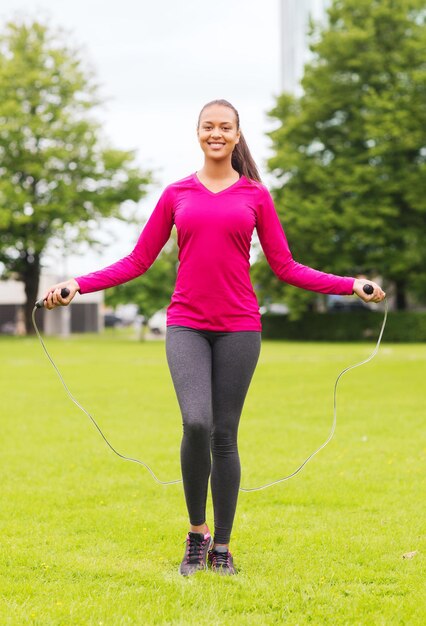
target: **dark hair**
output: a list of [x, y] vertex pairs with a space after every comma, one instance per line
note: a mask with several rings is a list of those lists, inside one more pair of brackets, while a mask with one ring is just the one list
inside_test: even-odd
[[235, 147], [232, 154], [232, 166], [240, 175], [244, 175], [249, 179], [261, 182], [261, 179], [255, 162], [251, 154], [243, 134], [240, 129], [240, 121], [238, 112], [232, 104], [226, 100], [222, 99], [216, 99], [204, 105], [200, 112], [197, 125], [199, 129], [201, 115], [205, 109], [213, 105], [218, 105], [230, 108], [234, 111], [237, 122], [237, 130], [240, 130], [240, 137], [239, 142]]

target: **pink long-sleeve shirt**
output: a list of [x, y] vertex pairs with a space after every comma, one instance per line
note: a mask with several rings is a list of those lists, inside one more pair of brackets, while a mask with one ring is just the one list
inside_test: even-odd
[[253, 232], [256, 228], [261, 245], [270, 266], [279, 279], [301, 288], [321, 293], [348, 295], [353, 293], [354, 278], [338, 276], [316, 270], [298, 263], [293, 259], [270, 193], [264, 185], [241, 176], [237, 182], [220, 192], [214, 193], [205, 187], [195, 173], [166, 187], [131, 253], [115, 263], [101, 270], [76, 278], [82, 294], [97, 291], [129, 281], [147, 271], [169, 238], [173, 224], [177, 228], [178, 255], [179, 263], [175, 288], [167, 312], [167, 326], [175, 324], [215, 331], [262, 331], [258, 302], [250, 278], [250, 246]]

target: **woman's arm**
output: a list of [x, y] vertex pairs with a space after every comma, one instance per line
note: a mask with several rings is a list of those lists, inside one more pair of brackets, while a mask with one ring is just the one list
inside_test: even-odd
[[[50, 309], [56, 306], [69, 304], [77, 291], [83, 294], [101, 290], [127, 282], [146, 272], [153, 263], [170, 236], [174, 221], [173, 202], [173, 190], [168, 186], [161, 196], [154, 210], [143, 229], [136, 245], [130, 254], [116, 262], [100, 270], [51, 286], [45, 296], [45, 307]], [[63, 287], [70, 288], [70, 295], [65, 299], [61, 297], [60, 292]]]
[[[367, 280], [361, 280], [350, 277], [344, 277], [320, 271], [296, 262], [293, 258], [283, 228], [281, 224], [270, 193], [265, 187], [261, 187], [261, 194], [257, 209], [257, 218], [256, 227], [261, 245], [270, 266], [278, 278], [292, 285], [311, 291], [328, 294], [351, 295], [355, 293], [366, 302], [372, 301], [377, 302], [384, 298], [385, 294], [377, 284]], [[374, 290], [372, 294], [368, 296], [363, 290], [363, 286], [368, 282], [373, 286]]]

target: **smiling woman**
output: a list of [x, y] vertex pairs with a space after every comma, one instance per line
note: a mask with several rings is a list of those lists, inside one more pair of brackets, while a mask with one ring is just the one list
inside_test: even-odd
[[[223, 179], [231, 174], [228, 170], [230, 161], [233, 177], [243, 175], [252, 180], [261, 181], [256, 164], [252, 157], [240, 127], [240, 121], [238, 112], [227, 100], [219, 99], [207, 103], [200, 112], [197, 127], [197, 132], [200, 145], [205, 155], [206, 160], [203, 170], [197, 173], [201, 181], [205, 181], [210, 188], [218, 188], [217, 179], [222, 179], [222, 185], [227, 181]], [[225, 173], [225, 177], [221, 174]]]
[[[197, 136], [204, 155], [203, 168], [170, 185], [163, 192], [134, 249], [129, 255], [104, 269], [51, 286], [45, 297], [46, 308], [69, 304], [77, 291], [84, 294], [127, 282], [147, 271], [169, 238], [174, 224], [178, 233], [179, 264], [175, 288], [167, 312], [166, 355], [183, 422], [181, 453], [182, 476], [190, 526], [186, 541], [186, 549], [179, 571], [186, 576], [207, 568], [207, 560], [213, 571], [222, 574], [235, 574], [229, 546], [240, 483], [240, 463], [237, 442], [238, 426], [246, 396], [259, 357], [262, 327], [258, 303], [250, 278], [250, 248], [252, 235], [255, 228], [267, 260], [278, 278], [298, 287], [322, 293], [350, 295], [354, 292], [366, 301], [381, 301], [385, 295], [378, 285], [368, 281], [328, 274], [300, 264], [293, 259], [270, 193], [262, 183], [242, 133], [237, 110], [227, 100], [214, 100], [203, 107], [197, 125]], [[211, 481], [215, 528], [213, 539], [206, 523], [206, 505], [209, 477]], [[361, 287], [368, 282], [373, 292], [368, 296]], [[60, 296], [63, 286], [71, 291], [67, 299]]]

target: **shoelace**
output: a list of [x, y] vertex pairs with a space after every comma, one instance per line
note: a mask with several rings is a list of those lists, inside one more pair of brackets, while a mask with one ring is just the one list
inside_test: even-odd
[[230, 554], [229, 551], [225, 552], [222, 552], [212, 551], [212, 563], [214, 567], [227, 567], [229, 564], [229, 558]]
[[202, 554], [203, 547], [206, 543], [206, 539], [199, 537], [195, 534], [190, 534], [186, 540], [188, 547], [188, 551], [186, 559], [188, 563], [198, 563]]

